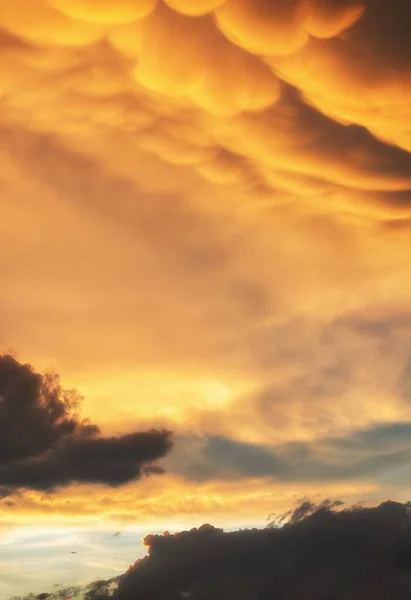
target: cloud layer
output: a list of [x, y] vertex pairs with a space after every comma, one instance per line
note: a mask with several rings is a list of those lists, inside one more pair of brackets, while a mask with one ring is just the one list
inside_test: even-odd
[[89, 483], [103, 483], [114, 487], [139, 478], [146, 472], [152, 474], [162, 470], [149, 464], [164, 456], [171, 448], [170, 433], [165, 431], [138, 432], [119, 437], [102, 437], [97, 426], [80, 420], [76, 412], [79, 398], [74, 390], [66, 391], [62, 389], [56, 376], [41, 376], [28, 365], [19, 364], [12, 356], [2, 355], [0, 359], [0, 419], [1, 427], [0, 450], [0, 489], [3, 495], [21, 489], [51, 490], [57, 487], [76, 482]]

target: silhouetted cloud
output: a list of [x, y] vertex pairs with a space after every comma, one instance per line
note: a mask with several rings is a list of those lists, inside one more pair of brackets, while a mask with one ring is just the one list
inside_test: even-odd
[[173, 535], [150, 535], [145, 538], [149, 556], [136, 562], [118, 581], [118, 588], [107, 589], [107, 582], [102, 582], [88, 592], [87, 599], [112, 597], [118, 600], [174, 600], [183, 596], [196, 600], [222, 600], [228, 598], [268, 600], [276, 597], [294, 600], [345, 600], [384, 600], [389, 597], [398, 600], [406, 600], [411, 592], [411, 521], [409, 506], [388, 501], [375, 508], [354, 507], [347, 510], [335, 511], [339, 504], [327, 501], [318, 506], [306, 501], [292, 513], [287, 515], [288, 523], [279, 528], [269, 527], [263, 530], [243, 530], [227, 533], [208, 525]]
[[15, 596], [10, 600], [68, 600], [106, 600], [111, 597], [112, 597], [117, 588], [119, 577], [113, 577], [105, 580], [99, 579], [85, 586], [76, 586], [64, 587], [59, 584], [56, 584], [52, 587], [60, 589], [49, 593], [45, 592], [38, 594], [31, 593], [23, 598], [19, 596]]
[[75, 390], [64, 391], [56, 375], [39, 375], [28, 365], [21, 364], [11, 356], [1, 355], [0, 361], [0, 490], [5, 494], [23, 488], [47, 490], [73, 482], [98, 483], [117, 486], [138, 478], [145, 472], [153, 474], [162, 472], [160, 468], [150, 463], [166, 455], [172, 446], [170, 432], [163, 430], [132, 433], [117, 437], [101, 437], [99, 427], [79, 418], [79, 397]]
[[320, 600], [349, 598], [353, 600], [383, 599], [387, 597], [406, 600], [411, 592], [411, 519], [407, 506], [388, 501], [377, 508], [357, 508], [336, 512], [333, 503], [325, 503], [319, 508], [309, 504], [299, 508], [290, 518], [291, 522], [280, 529], [250, 530], [226, 533], [209, 525], [193, 530], [170, 536], [148, 536], [145, 541], [149, 551], [148, 557], [139, 561], [121, 578], [116, 596], [119, 600], [160, 598], [164, 600], [177, 598], [183, 590], [193, 599], [254, 598], [264, 600], [278, 597], [296, 600]]

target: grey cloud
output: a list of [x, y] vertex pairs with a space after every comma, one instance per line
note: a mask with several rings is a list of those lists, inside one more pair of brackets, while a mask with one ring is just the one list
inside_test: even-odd
[[389, 423], [358, 431], [344, 437], [324, 438], [309, 442], [292, 442], [280, 445], [272, 446], [247, 443], [221, 436], [210, 436], [202, 438], [184, 437], [179, 439], [175, 453], [166, 460], [168, 469], [193, 480], [234, 479], [266, 477], [285, 482], [313, 482], [364, 479], [370, 478], [378, 481], [391, 471], [411, 464], [411, 422], [404, 423]]
[[[411, 402], [411, 357], [405, 365], [399, 378], [398, 385], [398, 390], [400, 395], [407, 401]], [[411, 355], [411, 348], [410, 353]]]

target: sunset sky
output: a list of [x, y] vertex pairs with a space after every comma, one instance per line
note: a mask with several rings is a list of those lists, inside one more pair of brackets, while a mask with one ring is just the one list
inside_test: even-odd
[[[0, 599], [118, 575], [145, 552], [140, 539], [149, 533], [187, 529], [207, 522], [226, 530], [266, 524], [269, 513], [286, 511], [307, 496], [316, 503], [328, 498], [373, 506], [385, 500], [411, 500], [411, 0], [6, 0], [0, 0], [0, 426]], [[83, 399], [76, 412], [57, 413], [65, 391], [74, 388]], [[61, 383], [38, 377], [47, 372], [59, 374]], [[44, 410], [44, 397], [57, 412]]]

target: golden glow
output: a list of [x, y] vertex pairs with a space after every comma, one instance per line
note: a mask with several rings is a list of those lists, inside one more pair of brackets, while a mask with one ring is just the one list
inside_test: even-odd
[[50, 4], [68, 16], [76, 20], [105, 24], [111, 26], [118, 23], [120, 24], [133, 22], [148, 16], [154, 9], [156, 4], [156, 0], [119, 0], [115, 3], [111, 0], [73, 0], [69, 3], [65, 0], [50, 0]]
[[[40, 517], [51, 528], [62, 527], [66, 528], [91, 526], [95, 528], [114, 528], [121, 525], [144, 530], [193, 526], [209, 521], [227, 528], [241, 524], [258, 523], [264, 525], [270, 512], [283, 512], [301, 497], [302, 489], [297, 485], [271, 483], [264, 479], [252, 479], [244, 486], [244, 481], [228, 482], [198, 483], [194, 486], [180, 478], [153, 478], [116, 490], [95, 486], [77, 486], [49, 496], [35, 492], [26, 493], [21, 500], [19, 508], [8, 512], [5, 523], [17, 524], [21, 527], [38, 527]], [[304, 491], [315, 499], [323, 497], [340, 497], [348, 501], [352, 498], [374, 494], [376, 487], [371, 483], [363, 482], [353, 484], [307, 485]]]
[[[215, 0], [0, 0], [1, 51], [0, 79], [1, 239], [5, 251], [0, 256], [2, 299], [0, 315], [0, 344], [37, 369], [54, 368], [61, 374], [64, 386], [76, 386], [85, 397], [82, 413], [112, 434], [147, 426], [168, 426], [178, 435], [222, 435], [243, 442], [269, 445], [320, 440], [383, 423], [410, 419], [409, 402], [398, 386], [410, 348], [405, 312], [410, 305], [411, 142], [410, 113], [411, 83], [407, 67], [375, 37], [369, 54], [361, 45], [370, 29], [366, 2]], [[4, 519], [27, 526], [39, 520], [82, 524], [99, 519], [166, 523], [226, 519], [247, 523], [308, 494], [354, 499], [382, 492], [375, 481], [287, 484], [266, 479], [224, 483], [214, 480], [199, 484], [168, 473], [119, 490], [72, 487], [44, 500], [30, 491]]]

